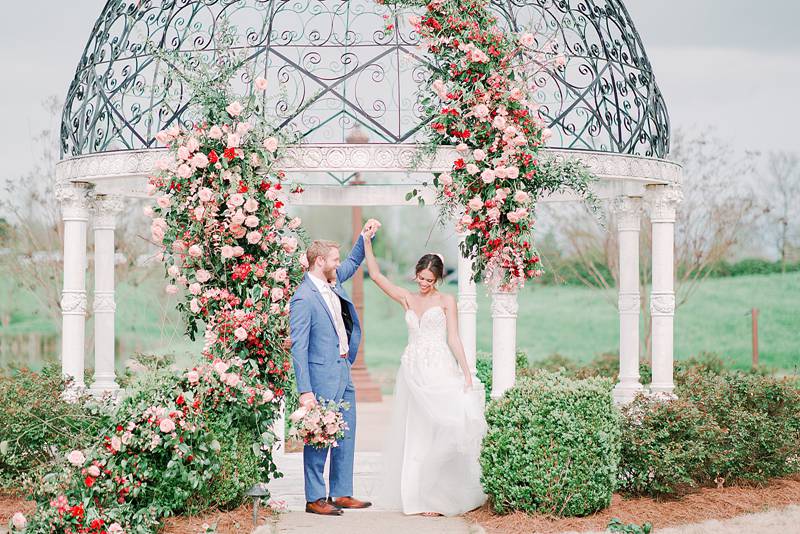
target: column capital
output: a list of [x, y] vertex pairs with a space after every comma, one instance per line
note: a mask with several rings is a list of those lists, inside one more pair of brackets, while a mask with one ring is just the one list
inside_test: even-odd
[[94, 213], [94, 229], [101, 229], [114, 230], [116, 226], [116, 218], [124, 207], [124, 201], [120, 196], [96, 195], [92, 204], [92, 209]]
[[92, 200], [93, 188], [91, 184], [80, 182], [74, 183], [61, 183], [56, 185], [55, 192], [56, 198], [60, 202], [62, 210], [62, 219], [66, 221], [70, 220], [88, 222], [90, 205]]
[[495, 291], [492, 293], [491, 314], [493, 318], [516, 318], [517, 316], [519, 307], [517, 299], [517, 291]]
[[643, 203], [641, 197], [619, 196], [621, 197], [615, 197], [611, 203], [611, 209], [616, 217], [618, 229], [621, 231], [638, 231], [640, 227], [641, 216], [643, 211]]
[[680, 187], [675, 185], [651, 185], [646, 187], [645, 198], [651, 221], [665, 223], [675, 222], [677, 205], [683, 200], [684, 196]]

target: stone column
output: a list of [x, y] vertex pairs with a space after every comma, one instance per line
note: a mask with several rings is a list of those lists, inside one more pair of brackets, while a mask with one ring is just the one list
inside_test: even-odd
[[62, 374], [73, 379], [73, 389], [84, 389], [84, 360], [85, 326], [87, 302], [85, 282], [87, 263], [87, 225], [89, 214], [89, 197], [92, 186], [82, 183], [60, 184], [56, 191], [57, 198], [61, 204], [64, 229], [63, 288], [61, 302], [62, 323], [61, 340], [62, 348], [61, 352]]
[[655, 185], [647, 187], [645, 198], [649, 209], [652, 226], [652, 285], [650, 301], [653, 374], [651, 392], [672, 395], [674, 387], [673, 379], [674, 337], [673, 329], [675, 306], [674, 279], [674, 225], [676, 218], [676, 206], [684, 198], [679, 188], [674, 186]]
[[614, 389], [614, 400], [618, 403], [630, 402], [642, 388], [639, 375], [640, 339], [639, 333], [640, 323], [639, 258], [639, 244], [642, 204], [641, 198], [631, 197], [619, 197], [614, 200], [612, 208], [616, 215], [619, 247], [619, 271], [618, 294], [620, 367], [619, 380]]
[[493, 364], [491, 397], [495, 399], [501, 397], [505, 391], [513, 387], [515, 383], [516, 337], [516, 325], [518, 310], [517, 291], [493, 291], [491, 309], [493, 321], [492, 344], [492, 356]]
[[99, 396], [106, 392], [115, 392], [120, 389], [116, 382], [115, 365], [115, 235], [116, 218], [123, 208], [123, 202], [120, 198], [98, 195], [95, 200], [94, 207], [95, 214], [94, 219], [95, 252], [94, 257], [95, 283], [93, 309], [94, 313], [95, 361], [94, 380], [90, 388], [92, 393]]
[[[458, 323], [460, 336], [464, 349], [466, 358], [472, 373], [476, 373], [476, 357], [477, 351], [476, 347], [477, 335], [477, 287], [472, 277], [473, 260], [464, 257], [459, 252], [457, 269], [458, 283]], [[462, 243], [466, 234], [459, 234]]]

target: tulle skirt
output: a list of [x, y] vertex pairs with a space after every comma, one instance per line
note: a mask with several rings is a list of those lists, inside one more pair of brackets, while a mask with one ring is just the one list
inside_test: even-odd
[[397, 374], [392, 421], [383, 455], [384, 469], [379, 501], [382, 506], [408, 514], [436, 512], [446, 516], [459, 515], [481, 506], [487, 500], [480, 483], [481, 472], [479, 462], [481, 442], [486, 430], [484, 415], [485, 394], [481, 383], [473, 376], [474, 388], [464, 392], [463, 376], [456, 366], [426, 368], [403, 362]]

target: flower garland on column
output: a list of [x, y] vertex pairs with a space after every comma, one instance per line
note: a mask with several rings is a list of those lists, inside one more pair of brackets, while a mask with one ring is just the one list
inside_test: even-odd
[[[489, 10], [489, 0], [388, 0], [396, 7], [424, 7], [424, 14], [408, 18], [434, 64], [422, 101], [426, 114], [432, 116], [430, 146], [454, 145], [461, 156], [453, 164], [452, 171], [436, 175], [434, 185], [444, 221], [456, 214], [463, 214], [458, 221], [459, 230], [466, 232], [461, 254], [474, 259], [473, 279], [483, 279], [493, 287], [510, 290], [520, 287], [527, 280], [541, 275], [540, 258], [532, 242], [533, 215], [537, 199], [546, 194], [565, 189], [571, 189], [592, 203], [594, 198], [589, 188], [593, 178], [580, 163], [570, 160], [541, 159], [539, 150], [552, 134], [538, 116], [537, 107], [532, 101], [527, 81], [537, 68], [564, 68], [564, 58], [537, 50], [540, 38], [530, 33], [508, 34], [498, 26], [496, 18]], [[392, 22], [386, 30], [395, 29]]]
[[[287, 183], [283, 172], [273, 167], [285, 143], [261, 121], [256, 121], [255, 97], [237, 98], [230, 94], [228, 84], [240, 63], [225, 60], [207, 72], [196, 66], [183, 70], [199, 116], [191, 130], [174, 125], [156, 135], [158, 142], [170, 148], [149, 180], [149, 191], [156, 203], [144, 209], [151, 218], [152, 240], [162, 248], [170, 295], [183, 291], [178, 307], [186, 322], [188, 335], [194, 339], [202, 323], [205, 343], [202, 362], [185, 372], [160, 376], [155, 384], [132, 391], [109, 416], [109, 428], [92, 448], [71, 451], [34, 491], [38, 507], [29, 521], [23, 517], [29, 533], [130, 534], [156, 531], [161, 518], [193, 510], [202, 510], [206, 505], [199, 496], [215, 477], [221, 476], [220, 448], [211, 423], [252, 436], [253, 450], [259, 452], [262, 482], [279, 475], [271, 457], [274, 437], [271, 427], [279, 417], [280, 403], [291, 383], [291, 358], [285, 342], [289, 334], [289, 300], [308, 266], [299, 248], [300, 219], [289, 217], [285, 204], [288, 195], [300, 195], [302, 188]], [[254, 83], [256, 91], [266, 90], [266, 79], [258, 78]]]

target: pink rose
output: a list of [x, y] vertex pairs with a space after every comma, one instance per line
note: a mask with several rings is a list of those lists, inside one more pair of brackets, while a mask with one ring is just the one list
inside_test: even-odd
[[513, 198], [515, 202], [520, 203], [527, 203], [529, 199], [530, 198], [528, 193], [524, 191], [520, 190], [519, 190], [515, 193]]
[[473, 197], [468, 203], [468, 207], [473, 211], [477, 211], [481, 210], [483, 206], [483, 202], [480, 198], [476, 197]]
[[115, 523], [110, 524], [108, 530], [109, 534], [125, 534], [123, 529], [120, 524], [115, 522]]
[[277, 150], [278, 146], [278, 142], [276, 138], [274, 137], [269, 137], [263, 141], [263, 145], [266, 150], [270, 152], [274, 152]]
[[169, 418], [165, 418], [160, 421], [159, 425], [159, 429], [164, 433], [169, 433], [174, 431], [176, 427], [174, 422]]
[[288, 274], [286, 268], [280, 268], [275, 271], [270, 275], [272, 279], [278, 282], [285, 282], [288, 278]]
[[248, 336], [247, 331], [242, 327], [238, 327], [234, 332], [234, 336], [235, 336], [237, 340], [242, 341], [246, 340]]
[[239, 257], [243, 255], [244, 251], [243, 247], [237, 245], [233, 247], [233, 253], [234, 257]]
[[484, 119], [488, 117], [490, 112], [489, 107], [484, 104], [479, 104], [473, 108], [473, 113], [476, 117], [480, 119]]
[[160, 208], [164, 209], [169, 207], [171, 203], [171, 198], [168, 196], [162, 196], [157, 199], [156, 203]]
[[263, 77], [257, 77], [255, 81], [255, 86], [259, 91], [263, 91], [267, 89], [268, 85], [268, 81]]
[[499, 220], [500, 216], [500, 211], [497, 207], [493, 207], [487, 211], [487, 215], [491, 220], [495, 221]]
[[233, 236], [238, 239], [243, 238], [246, 234], [247, 231], [245, 227], [236, 224], [232, 224], [229, 228], [230, 231]]
[[157, 243], [162, 243], [165, 236], [165, 230], [162, 226], [156, 225], [151, 225], [151, 236], [153, 240]]
[[177, 175], [181, 178], [187, 179], [188, 178], [192, 176], [193, 172], [190, 166], [186, 164], [182, 164], [178, 167], [177, 171]]
[[232, 226], [238, 226], [243, 225], [246, 218], [246, 217], [242, 212], [241, 210], [237, 210], [232, 216], [230, 221]]
[[301, 254], [299, 258], [299, 262], [303, 267], [307, 269], [309, 266], [308, 258], [305, 254]]
[[228, 202], [235, 207], [243, 206], [244, 202], [244, 196], [238, 193], [234, 193], [229, 197]]
[[196, 384], [199, 380], [199, 374], [197, 371], [193, 370], [188, 372], [187, 371], [186, 377], [190, 384]]
[[96, 465], [92, 465], [87, 469], [87, 473], [92, 476], [96, 478], [100, 476], [100, 470]]
[[169, 275], [173, 278], [177, 278], [181, 273], [180, 267], [176, 265], [171, 265], [168, 269], [167, 271]]
[[84, 455], [81, 451], [77, 450], [72, 450], [66, 457], [68, 462], [74, 466], [79, 467], [85, 463], [86, 459]]
[[193, 211], [194, 218], [199, 221], [203, 219], [205, 212], [205, 207], [201, 206], [197, 206]]
[[178, 291], [178, 287], [172, 284], [170, 284], [165, 287], [165, 292], [170, 295], [175, 295]]
[[257, 231], [252, 231], [248, 233], [247, 233], [246, 237], [249, 244], [256, 244], [260, 242], [263, 236], [262, 236], [261, 232]]
[[225, 108], [229, 115], [235, 117], [241, 114], [244, 108], [238, 101], [234, 101]]
[[199, 269], [195, 274], [195, 276], [198, 282], [203, 283], [207, 282], [211, 277], [211, 276], [210, 272], [204, 269]]
[[233, 257], [234, 255], [233, 247], [232, 247], [228, 245], [224, 245], [221, 249], [221, 254], [223, 259], [229, 259]]
[[213, 365], [214, 369], [217, 373], [221, 375], [225, 373], [227, 370], [229, 366], [227, 363], [221, 360], [216, 360]]
[[241, 136], [236, 133], [229, 133], [227, 136], [227, 148], [238, 148], [241, 143]]
[[248, 215], [244, 221], [244, 225], [250, 228], [254, 228], [258, 226], [259, 224], [259, 220], [257, 216], [253, 215]]
[[469, 163], [466, 167], [467, 172], [471, 175], [473, 175], [477, 174], [480, 170], [478, 166], [473, 163]]
[[486, 152], [481, 149], [477, 149], [473, 151], [473, 156], [476, 161], [482, 161], [484, 160], [486, 156]]
[[439, 177], [439, 182], [443, 185], [447, 186], [453, 183], [453, 179], [451, 175], [448, 173], [442, 173]]
[[258, 208], [259, 204], [258, 203], [254, 198], [250, 197], [245, 201], [244, 205], [244, 209], [249, 212], [255, 212]]
[[156, 137], [155, 135], [157, 141], [162, 145], [167, 144], [171, 139], [171, 137], [166, 131], [162, 130], [158, 132], [157, 131]]
[[271, 291], [270, 295], [272, 300], [275, 301], [279, 301], [283, 299], [284, 297], [284, 290], [280, 288], [276, 287], [271, 290]]
[[205, 187], [202, 187], [198, 192], [199, 199], [203, 202], [207, 202], [211, 200], [212, 199], [214, 195], [213, 191], [209, 188]]
[[190, 152], [195, 152], [200, 148], [200, 144], [198, 140], [196, 138], [192, 137], [187, 140], [186, 146]]
[[501, 166], [496, 167], [494, 171], [495, 177], [499, 179], [503, 179], [507, 177], [508, 176], [507, 172], [507, 168], [501, 165]]
[[110, 443], [111, 447], [114, 451], [118, 452], [120, 451], [122, 447], [122, 443], [120, 437], [115, 435], [111, 439]]
[[274, 397], [274, 393], [270, 389], [266, 389], [262, 395], [262, 399], [264, 403], [267, 403], [271, 401]]
[[485, 169], [481, 174], [481, 178], [483, 182], [488, 184], [493, 183], [496, 177], [495, 172], [490, 169]]
[[302, 223], [301, 219], [299, 217], [295, 217], [289, 222], [288, 227], [293, 230], [299, 228]]
[[188, 252], [191, 257], [197, 258], [202, 256], [203, 255], [203, 251], [201, 246], [196, 244], [190, 247]]
[[510, 179], [515, 179], [519, 177], [519, 168], [515, 166], [510, 166], [506, 168], [507, 176]]
[[520, 35], [520, 44], [525, 47], [530, 48], [535, 44], [535, 38], [533, 34], [527, 32]]
[[200, 152], [194, 155], [190, 161], [191, 165], [197, 168], [204, 168], [208, 166], [209, 161], [206, 155]]
[[226, 378], [225, 382], [228, 386], [232, 387], [236, 387], [239, 383], [241, 379], [240, 375], [233, 373], [231, 373], [226, 376]]
[[552, 137], [553, 133], [551, 129], [547, 128], [546, 128], [542, 130], [542, 140], [545, 141], [549, 140]]
[[492, 122], [492, 125], [496, 128], [500, 130], [504, 130], [507, 125], [507, 121], [505, 117], [501, 115], [496, 115]]
[[11, 521], [14, 529], [20, 531], [24, 531], [27, 527], [27, 520], [25, 516], [20, 512], [16, 512], [12, 517]]
[[199, 283], [193, 283], [191, 284], [190, 284], [188, 289], [191, 294], [194, 295], [200, 295], [201, 291], [201, 287]]
[[188, 160], [190, 156], [190, 151], [186, 146], [182, 146], [178, 148], [177, 153], [177, 157], [182, 160]]
[[300, 406], [297, 410], [292, 413], [289, 417], [292, 422], [297, 423], [303, 419], [309, 412], [308, 408], [304, 406]]
[[463, 142], [456, 145], [456, 150], [459, 152], [465, 152], [470, 148]]
[[289, 254], [294, 253], [297, 248], [297, 241], [294, 237], [286, 236], [281, 239], [281, 244], [284, 250]]
[[151, 206], [146, 206], [143, 208], [143, 212], [145, 216], [149, 217], [153, 217], [154, 213], [154, 211]]
[[190, 309], [192, 313], [197, 314], [201, 312], [201, 309], [198, 300], [195, 298], [190, 301]]
[[223, 134], [223, 132], [220, 127], [215, 125], [210, 128], [210, 129], [208, 133], [208, 137], [212, 139], [218, 140], [222, 138]]

